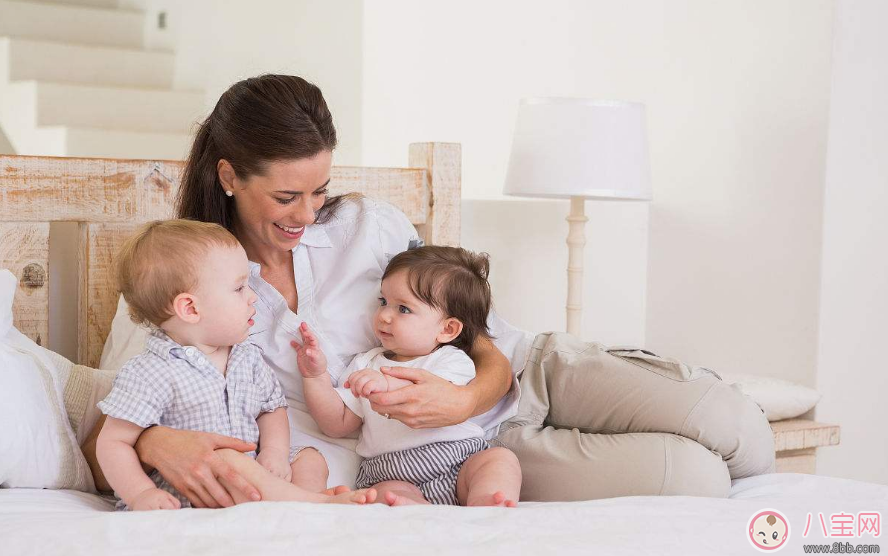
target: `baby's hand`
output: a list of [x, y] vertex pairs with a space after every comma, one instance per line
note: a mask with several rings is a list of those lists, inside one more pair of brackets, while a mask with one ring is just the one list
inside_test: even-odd
[[178, 499], [169, 493], [158, 488], [150, 488], [136, 495], [131, 504], [127, 504], [132, 510], [137, 511], [165, 509], [179, 509], [181, 505]]
[[273, 475], [289, 482], [291, 478], [292, 472], [288, 459], [288, 451], [269, 448], [260, 451], [255, 460]]
[[384, 375], [378, 371], [369, 368], [354, 372], [347, 379], [344, 384], [345, 388], [350, 388], [355, 397], [366, 397], [373, 393], [382, 392], [388, 392], [388, 383]]
[[297, 362], [299, 370], [303, 377], [310, 378], [321, 376], [327, 372], [327, 360], [322, 350], [320, 349], [318, 340], [311, 331], [306, 322], [303, 322], [299, 328], [303, 338], [303, 345], [295, 341], [291, 341], [291, 345], [297, 350]]

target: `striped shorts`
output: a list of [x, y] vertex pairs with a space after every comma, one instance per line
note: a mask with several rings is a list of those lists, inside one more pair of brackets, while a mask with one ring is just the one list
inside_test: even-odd
[[362, 461], [356, 481], [356, 488], [367, 488], [384, 481], [402, 481], [410, 483], [418, 487], [425, 499], [434, 504], [459, 505], [456, 492], [458, 474], [464, 462], [472, 455], [488, 448], [488, 443], [482, 438], [471, 438], [463, 440], [438, 442], [407, 450], [385, 453]]

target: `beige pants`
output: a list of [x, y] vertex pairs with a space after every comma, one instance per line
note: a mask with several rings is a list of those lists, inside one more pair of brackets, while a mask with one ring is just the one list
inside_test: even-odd
[[528, 361], [520, 377], [521, 395], [517, 416], [504, 423], [493, 443], [511, 449], [519, 458], [524, 476], [520, 500], [537, 501], [583, 500], [636, 495], [680, 495], [725, 497], [729, 492], [731, 479], [773, 472], [775, 455], [772, 431], [760, 407], [734, 387], [724, 384], [714, 372], [701, 368], [695, 368], [633, 348], [608, 348], [596, 343], [587, 343], [563, 333], [544, 333], [536, 337]]

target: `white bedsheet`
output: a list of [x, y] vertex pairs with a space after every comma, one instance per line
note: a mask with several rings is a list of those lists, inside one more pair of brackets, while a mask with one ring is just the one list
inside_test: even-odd
[[[679, 497], [630, 497], [586, 502], [522, 504], [518, 509], [438, 507], [352, 507], [295, 503], [253, 503], [223, 510], [187, 510], [134, 513], [112, 511], [112, 504], [96, 496], [76, 492], [17, 489], [0, 490], [0, 554], [63, 554], [67, 555], [180, 554], [424, 554], [428, 553], [533, 554], [572, 553], [632, 554], [755, 554], [746, 537], [747, 520], [761, 508], [776, 509], [788, 518], [792, 532], [782, 554], [801, 554], [803, 543], [832, 543], [816, 528], [802, 539], [807, 514], [846, 512], [879, 511], [888, 519], [888, 487], [841, 479], [795, 474], [774, 474], [735, 481], [730, 499]], [[854, 544], [882, 544], [888, 553], [888, 542], [868, 536], [849, 540]]]

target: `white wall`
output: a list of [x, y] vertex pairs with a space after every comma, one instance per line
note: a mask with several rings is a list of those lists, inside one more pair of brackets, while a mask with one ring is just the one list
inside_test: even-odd
[[15, 151], [12, 146], [9, 142], [2, 129], [0, 129], [0, 154], [15, 154]]
[[656, 92], [651, 99], [655, 199], [651, 211], [648, 281], [647, 341], [650, 348], [720, 370], [770, 375], [813, 386], [815, 378], [821, 213], [829, 90], [832, 2], [805, 0], [774, 2], [766, 1], [670, 3], [659, 15], [665, 24], [645, 30], [656, 58], [646, 63], [631, 56], [625, 63], [655, 82]]
[[888, 484], [888, 403], [888, 366], [882, 349], [888, 329], [888, 259], [885, 254], [888, 233], [888, 120], [888, 37], [884, 32], [888, 16], [888, 4], [880, 0], [838, 0], [836, 13], [831, 108], [824, 208], [822, 284], [820, 295], [820, 350], [817, 379], [818, 388], [826, 394], [816, 410], [818, 420], [842, 425], [841, 445], [835, 449], [819, 450], [818, 473]]

